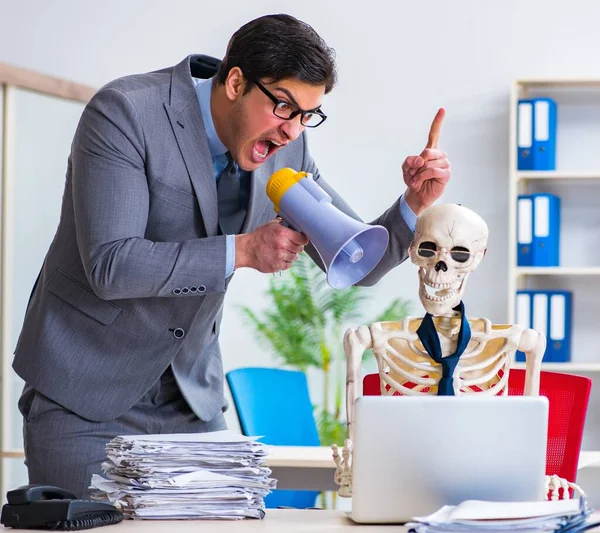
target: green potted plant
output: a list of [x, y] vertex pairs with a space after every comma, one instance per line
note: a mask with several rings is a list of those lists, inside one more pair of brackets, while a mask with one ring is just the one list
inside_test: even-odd
[[269, 304], [266, 310], [259, 314], [248, 307], [243, 307], [242, 311], [251, 327], [255, 329], [258, 340], [269, 348], [288, 366], [305, 372], [312, 367], [323, 373], [323, 394], [322, 405], [315, 410], [320, 440], [323, 445], [342, 444], [345, 437], [345, 422], [342, 418], [342, 404], [345, 386], [345, 361], [343, 349], [343, 333], [349, 325], [358, 323], [367, 324], [380, 321], [399, 320], [409, 315], [411, 304], [407, 300], [394, 299], [381, 314], [368, 320], [364, 318], [362, 309], [367, 298], [366, 289], [354, 286], [341, 290], [331, 289], [327, 284], [325, 275], [305, 253], [279, 278], [271, 278], [266, 294]]

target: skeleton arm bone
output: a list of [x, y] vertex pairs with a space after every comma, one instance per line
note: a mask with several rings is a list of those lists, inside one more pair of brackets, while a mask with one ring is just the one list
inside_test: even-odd
[[344, 339], [344, 349], [346, 357], [346, 410], [348, 439], [353, 440], [353, 426], [354, 420], [353, 413], [355, 400], [359, 396], [360, 376], [361, 362], [363, 354], [366, 349], [372, 348], [373, 342], [369, 328], [365, 326], [361, 326], [355, 330], [351, 329], [347, 330]]
[[525, 329], [522, 334], [517, 349], [525, 353], [526, 361], [526, 374], [524, 395], [530, 395], [534, 396], [539, 395], [541, 365], [546, 346], [546, 339], [544, 335], [532, 329]]
[[355, 330], [351, 329], [347, 330], [344, 339], [344, 349], [346, 357], [346, 408], [348, 437], [345, 441], [341, 456], [337, 445], [332, 444], [333, 456], [336, 467], [334, 480], [340, 487], [337, 493], [342, 497], [352, 497], [352, 450], [354, 402], [359, 394], [360, 372], [362, 356], [365, 350], [372, 347], [373, 343], [369, 327], [361, 326]]
[[[518, 349], [524, 352], [526, 357], [526, 377], [524, 395], [539, 395], [541, 365], [546, 346], [546, 339], [544, 335], [534, 330], [528, 329], [523, 331], [523, 333], [519, 342]], [[575, 495], [583, 496], [584, 492], [579, 486], [555, 475], [546, 476], [546, 493], [551, 500], [557, 500], [559, 497], [559, 489], [563, 489], [563, 499], [570, 499], [570, 494], [569, 489], [573, 490]]]

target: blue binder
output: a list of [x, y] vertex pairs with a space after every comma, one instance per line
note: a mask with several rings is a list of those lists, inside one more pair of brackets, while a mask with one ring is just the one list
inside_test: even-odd
[[[522, 326], [523, 328], [530, 329], [532, 326], [531, 318], [532, 314], [531, 303], [532, 300], [530, 291], [517, 291], [515, 299], [515, 323]], [[517, 349], [515, 359], [518, 362], [525, 362], [525, 354]]]
[[[547, 340], [546, 350], [544, 355], [543, 362], [568, 362], [571, 358], [572, 294], [568, 291], [543, 291], [523, 290], [516, 293], [515, 311], [516, 323], [526, 328], [530, 328], [544, 334]], [[525, 361], [525, 354], [517, 350], [516, 361]]]
[[557, 107], [555, 101], [549, 98], [535, 98], [533, 101], [533, 113], [532, 168], [534, 170], [550, 171], [556, 169], [556, 138], [557, 116]]
[[531, 196], [527, 195], [519, 195], [517, 202], [517, 266], [533, 266], [533, 200]]
[[556, 362], [567, 362], [571, 360], [571, 349], [572, 307], [572, 294], [567, 291], [549, 291], [550, 304], [549, 319], [549, 334], [547, 337], [546, 357], [551, 361]]
[[557, 106], [555, 101], [549, 98], [533, 98], [518, 100], [517, 119], [517, 170], [539, 170], [543, 171], [556, 169], [556, 140], [557, 118]]
[[555, 195], [547, 193], [537, 193], [531, 195], [533, 206], [533, 214], [532, 265], [542, 267], [555, 266], [559, 266], [560, 256], [560, 198]]
[[533, 157], [532, 153], [533, 147], [533, 100], [529, 99], [520, 99], [518, 102], [517, 117], [517, 170], [533, 170]]

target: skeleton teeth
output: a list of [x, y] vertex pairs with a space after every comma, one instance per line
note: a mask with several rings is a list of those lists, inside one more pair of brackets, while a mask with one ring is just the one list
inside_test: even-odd
[[435, 295], [435, 290], [433, 290], [431, 286], [427, 284], [424, 284], [425, 292], [425, 296], [429, 298], [430, 297], [434, 297]]
[[436, 295], [440, 297], [443, 297], [450, 294], [452, 294], [455, 292], [451, 289], [443, 289], [439, 291], [437, 291]]
[[429, 280], [423, 277], [422, 281], [424, 285], [438, 290], [449, 289], [457, 290], [460, 288], [461, 282], [460, 280], [452, 283], [437, 283]]
[[424, 279], [423, 281], [426, 286], [437, 289], [452, 289], [452, 288], [456, 289], [460, 283], [461, 282], [449, 283], [437, 283]]
[[434, 284], [427, 282], [423, 284], [424, 290], [424, 295], [426, 299], [437, 302], [443, 302], [448, 300], [452, 298], [456, 291], [452, 288], [452, 284]]

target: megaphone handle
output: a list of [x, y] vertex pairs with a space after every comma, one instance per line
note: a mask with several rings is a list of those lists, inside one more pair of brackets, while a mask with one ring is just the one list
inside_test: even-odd
[[[282, 217], [278, 216], [277, 217], [280, 221], [280, 223], [282, 226], [290, 228], [291, 227]], [[282, 273], [280, 269], [279, 271], [277, 271], [272, 273], [273, 277], [277, 277], [281, 278], [282, 277]]]
[[280, 224], [284, 227], [290, 228], [291, 229], [299, 233], [301, 233], [304, 235], [303, 233], [298, 231], [281, 217], [277, 217], [281, 220]]
[[[290, 224], [285, 221], [281, 216], [276, 217], [280, 219], [280, 224], [284, 227], [291, 228], [289, 229], [294, 229]], [[273, 276], [276, 277], [280, 277], [282, 276], [282, 272], [280, 271], [276, 271], [278, 272], [273, 272]]]
[[277, 219], [278, 217], [281, 221], [280, 224], [284, 227], [290, 228], [293, 229], [288, 222], [286, 222], [283, 218], [278, 216]]

